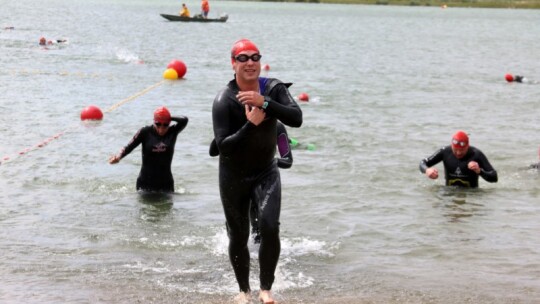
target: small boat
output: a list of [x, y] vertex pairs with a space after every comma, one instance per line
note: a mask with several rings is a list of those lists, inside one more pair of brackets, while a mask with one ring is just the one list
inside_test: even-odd
[[162, 17], [170, 21], [194, 22], [226, 22], [228, 18], [228, 15], [224, 14], [218, 18], [214, 19], [210, 18], [204, 18], [200, 15], [196, 15], [193, 17], [186, 17], [175, 15], [164, 14], [160, 14]]

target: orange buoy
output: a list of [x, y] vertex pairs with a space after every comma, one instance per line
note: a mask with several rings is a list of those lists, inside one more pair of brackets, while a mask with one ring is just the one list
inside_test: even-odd
[[507, 74], [506, 73], [505, 78], [507, 82], [511, 82], [515, 79], [514, 78], [512, 74]]
[[81, 120], [102, 120], [103, 116], [103, 113], [97, 106], [91, 105], [82, 110], [80, 116]]
[[183, 78], [187, 71], [187, 67], [186, 67], [185, 63], [179, 60], [172, 60], [167, 66], [168, 69], [173, 69], [177, 72], [178, 78]]
[[302, 93], [298, 95], [298, 99], [301, 101], [307, 102], [309, 101], [309, 97], [307, 93]]

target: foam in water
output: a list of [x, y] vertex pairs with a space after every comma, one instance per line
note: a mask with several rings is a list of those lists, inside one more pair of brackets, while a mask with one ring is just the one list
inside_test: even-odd
[[126, 63], [131, 63], [140, 64], [144, 62], [139, 58], [139, 56], [132, 52], [124, 48], [117, 48], [115, 51], [116, 58]]

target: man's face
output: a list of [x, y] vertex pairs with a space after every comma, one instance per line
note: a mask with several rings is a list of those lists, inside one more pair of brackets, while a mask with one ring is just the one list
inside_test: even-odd
[[454, 155], [457, 159], [460, 159], [464, 157], [468, 151], [469, 147], [467, 146], [458, 148], [453, 145], [452, 146], [452, 151]]
[[[260, 74], [261, 68], [260, 59], [260, 55], [258, 60], [254, 61], [253, 58], [257, 59], [257, 56], [252, 56], [256, 54], [259, 55], [259, 53], [255, 51], [243, 51], [238, 54], [235, 57], [232, 64], [234, 70], [236, 74], [236, 78], [245, 81], [250, 81], [257, 80]], [[247, 56], [247, 61], [243, 62], [246, 58]]]

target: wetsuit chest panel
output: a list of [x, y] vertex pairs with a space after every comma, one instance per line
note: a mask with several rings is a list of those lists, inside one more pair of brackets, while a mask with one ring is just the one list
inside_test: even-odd
[[144, 130], [145, 136], [142, 145], [142, 158], [143, 162], [141, 172], [148, 176], [159, 176], [170, 172], [170, 165], [173, 158], [175, 142], [176, 142], [177, 134], [173, 130], [169, 130], [164, 136], [159, 136], [155, 131], [151, 125]]
[[477, 187], [478, 183], [478, 175], [474, 172], [468, 169], [468, 163], [474, 159], [474, 153], [471, 149], [462, 159], [457, 159], [450, 148], [444, 150], [444, 163], [445, 171], [446, 185], [451, 186]]

